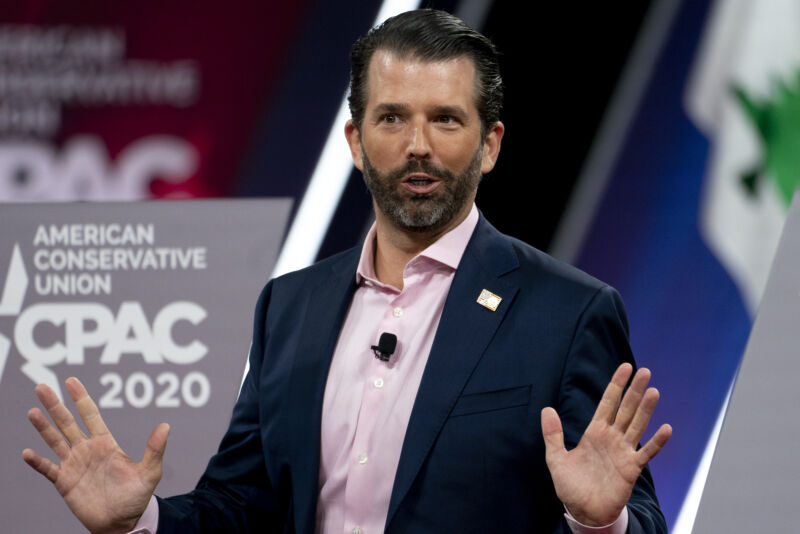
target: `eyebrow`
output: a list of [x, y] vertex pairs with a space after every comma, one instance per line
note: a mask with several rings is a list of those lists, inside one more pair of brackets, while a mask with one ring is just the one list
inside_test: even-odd
[[462, 118], [467, 118], [467, 113], [461, 106], [443, 105], [439, 106], [434, 106], [433, 110], [436, 114], [443, 115], [450, 115]]
[[381, 103], [376, 106], [373, 111], [373, 115], [382, 115], [388, 113], [394, 113], [401, 112], [409, 110], [410, 106], [408, 104], [398, 103]]
[[[388, 113], [395, 113], [408, 111], [411, 107], [407, 104], [401, 103], [380, 103], [373, 110], [373, 115], [382, 115]], [[461, 106], [453, 105], [437, 105], [432, 108], [433, 112], [438, 115], [450, 115], [462, 118], [466, 118], [468, 115], [466, 111]]]

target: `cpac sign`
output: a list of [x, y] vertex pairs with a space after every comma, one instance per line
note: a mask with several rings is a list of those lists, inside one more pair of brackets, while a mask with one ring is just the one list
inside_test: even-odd
[[[197, 326], [207, 317], [207, 311], [198, 304], [188, 301], [169, 302], [149, 321], [140, 303], [133, 301], [122, 302], [116, 314], [106, 305], [94, 302], [66, 303], [38, 303], [23, 309], [22, 305], [28, 283], [28, 278], [18, 244], [13, 252], [0, 304], [0, 315], [16, 316], [13, 337], [18, 352], [26, 362], [22, 367], [23, 373], [36, 383], [43, 382], [59, 392], [59, 380], [49, 367], [57, 364], [80, 365], [85, 362], [85, 349], [103, 347], [99, 362], [108, 365], [118, 364], [123, 355], [140, 355], [145, 364], [171, 363], [181, 365], [195, 364], [207, 354], [208, 346], [196, 339], [184, 344], [177, 343], [173, 337], [173, 327], [181, 321]], [[192, 406], [209, 393], [208, 380], [195, 371], [184, 379], [184, 400]], [[138, 390], [152, 393], [152, 381], [141, 373], [135, 373], [126, 392], [131, 405], [142, 404], [142, 396], [132, 393]], [[45, 342], [37, 341], [36, 330], [43, 325], [50, 325], [63, 334], [62, 338]], [[0, 334], [0, 380], [11, 346], [9, 339]], [[113, 387], [124, 380], [114, 373], [108, 373], [101, 378], [101, 383]], [[155, 381], [159, 383], [181, 382], [173, 373], [162, 373]], [[122, 400], [117, 399], [106, 407], [117, 407]], [[200, 394], [193, 393], [192, 385], [199, 387]]]
[[149, 183], [152, 178], [159, 177], [171, 181], [178, 181], [190, 177], [197, 167], [197, 152], [186, 140], [174, 136], [156, 135], [142, 138], [130, 144], [111, 162], [102, 140], [94, 136], [83, 135], [70, 139], [59, 154], [51, 144], [34, 141], [0, 141], [0, 199], [44, 201], [51, 200], [130, 200], [150, 197]]
[[[184, 346], [177, 345], [172, 338], [172, 327], [176, 322], [184, 320], [196, 325], [206, 317], [205, 309], [194, 303], [184, 301], [169, 303], [156, 315], [151, 328], [139, 302], [123, 302], [115, 318], [110, 308], [98, 303], [44, 303], [34, 305], [24, 310], [17, 319], [14, 331], [14, 341], [21, 355], [30, 362], [46, 366], [64, 362], [75, 365], [84, 364], [84, 348], [105, 346], [99, 361], [103, 364], [118, 364], [123, 353], [139, 353], [147, 364], [159, 364], [167, 361], [178, 364], [190, 364], [199, 361], [207, 352], [207, 347], [197, 339]], [[34, 338], [34, 331], [38, 324], [45, 322], [58, 326], [64, 326], [65, 338], [63, 343], [59, 341], [47, 346], [40, 346]], [[93, 328], [85, 328], [90, 324], [94, 324]]]

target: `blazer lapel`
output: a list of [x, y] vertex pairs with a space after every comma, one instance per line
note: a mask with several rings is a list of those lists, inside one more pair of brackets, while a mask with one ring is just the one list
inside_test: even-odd
[[315, 288], [311, 289], [306, 315], [302, 327], [297, 330], [300, 337], [291, 373], [287, 405], [292, 408], [287, 419], [289, 450], [291, 457], [295, 530], [299, 533], [310, 533], [314, 531], [317, 501], [320, 454], [320, 426], [323, 396], [331, 360], [341, 327], [352, 299], [356, 286], [355, 279], [356, 267], [360, 251], [356, 249], [350, 261], [344, 260], [332, 267], [329, 277], [323, 277]]
[[[518, 267], [518, 260], [509, 242], [481, 216], [479, 222], [455, 274], [418, 392], [405, 437], [391, 497], [386, 525], [388, 526], [415, 478], [466, 383], [512, 303], [518, 289], [516, 284], [501, 277]], [[475, 302], [484, 288], [502, 297], [502, 301], [494, 312]]]

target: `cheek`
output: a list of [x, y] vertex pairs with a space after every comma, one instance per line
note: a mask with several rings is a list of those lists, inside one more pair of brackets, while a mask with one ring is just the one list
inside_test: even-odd
[[431, 143], [435, 156], [444, 164], [453, 169], [464, 169], [472, 160], [477, 151], [481, 146], [481, 141], [479, 132], [471, 128], [467, 128], [458, 132], [439, 132], [433, 131], [431, 137]]
[[460, 173], [466, 170], [472, 161], [476, 153], [475, 147], [470, 144], [465, 143], [449, 147], [449, 149], [444, 149], [439, 152], [439, 157], [443, 165], [454, 172]]
[[403, 163], [405, 153], [390, 139], [385, 140], [371, 140], [371, 142], [363, 144], [365, 152], [373, 166], [379, 170], [384, 170], [395, 167], [399, 164]]

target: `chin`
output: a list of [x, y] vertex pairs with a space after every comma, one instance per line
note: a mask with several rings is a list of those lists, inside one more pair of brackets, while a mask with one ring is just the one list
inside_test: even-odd
[[392, 215], [392, 220], [399, 226], [408, 231], [419, 233], [424, 233], [438, 230], [448, 225], [452, 220], [454, 214], [449, 212], [443, 208], [432, 210], [428, 210], [424, 213], [416, 211], [412, 213], [411, 210], [400, 210]]

